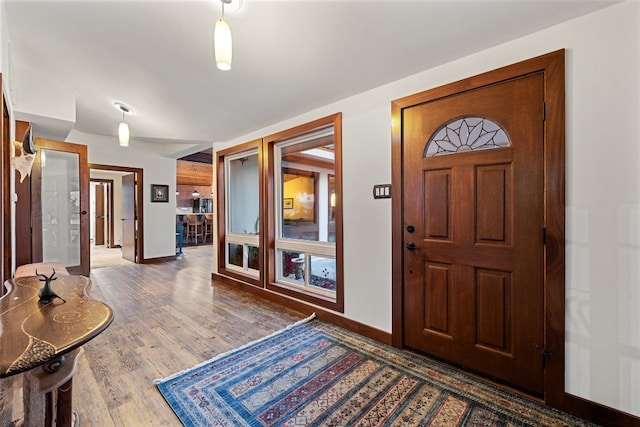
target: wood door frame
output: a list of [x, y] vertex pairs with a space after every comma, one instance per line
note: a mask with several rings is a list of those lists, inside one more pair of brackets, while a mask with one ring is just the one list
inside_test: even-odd
[[88, 154], [86, 145], [43, 138], [33, 138], [37, 148], [37, 152], [32, 169], [31, 180], [31, 201], [32, 231], [31, 236], [32, 262], [43, 262], [43, 229], [42, 222], [43, 218], [42, 207], [42, 157], [43, 149], [74, 154], [78, 155], [80, 204], [80, 266], [66, 266], [70, 274], [78, 274], [89, 276], [90, 272], [90, 228], [88, 215], [89, 211], [89, 168], [84, 166], [88, 164]]
[[403, 277], [404, 252], [403, 231], [403, 151], [402, 122], [403, 110], [419, 104], [490, 85], [528, 74], [542, 72], [544, 76], [544, 95], [545, 109], [544, 132], [544, 224], [546, 231], [546, 243], [544, 247], [544, 270], [543, 275], [545, 348], [549, 355], [544, 372], [544, 400], [547, 405], [564, 410], [565, 386], [564, 374], [565, 370], [565, 166], [565, 51], [563, 49], [396, 100], [392, 101], [392, 186], [398, 190], [392, 200], [392, 344], [400, 349], [404, 346]]
[[143, 206], [144, 202], [143, 193], [143, 169], [141, 168], [99, 164], [89, 163], [89, 173], [93, 170], [102, 170], [122, 172], [133, 173], [135, 176], [135, 199], [134, 203], [137, 222], [138, 227], [137, 231], [136, 248], [136, 263], [141, 264], [145, 262], [144, 253], [144, 223]]
[[2, 104], [2, 116], [0, 119], [0, 142], [2, 145], [0, 149], [0, 154], [2, 169], [0, 180], [0, 185], [2, 188], [2, 199], [0, 199], [0, 210], [3, 216], [0, 222], [0, 246], [2, 244], [0, 260], [1, 264], [0, 269], [0, 296], [3, 295], [3, 283], [12, 276], [12, 249], [11, 198], [11, 167], [10, 162], [12, 145], [10, 134], [10, 113], [7, 105], [3, 88], [3, 80], [1, 72], [0, 74], [0, 96]]
[[107, 223], [108, 244], [108, 248], [115, 248], [114, 241], [113, 242], [114, 234], [114, 209], [113, 205], [114, 201], [113, 195], [113, 191], [114, 179], [90, 178], [90, 182], [97, 182], [107, 184], [107, 189], [108, 206], [107, 210], [109, 219]]

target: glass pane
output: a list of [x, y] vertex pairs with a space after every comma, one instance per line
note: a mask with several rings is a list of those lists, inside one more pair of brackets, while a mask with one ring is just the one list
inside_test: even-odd
[[243, 267], [243, 245], [239, 244], [230, 243], [228, 246], [228, 263], [239, 267]]
[[510, 146], [509, 138], [501, 127], [491, 120], [480, 117], [463, 117], [446, 123], [438, 129], [428, 142], [425, 151], [424, 157], [468, 152], [479, 150], [501, 148]]
[[316, 191], [316, 185], [319, 174], [300, 170], [288, 169], [283, 169], [283, 199], [282, 203], [283, 209], [283, 214], [282, 237], [295, 239], [319, 241], [319, 230], [315, 197]]
[[329, 200], [328, 209], [328, 242], [336, 242], [335, 221], [335, 212], [337, 200], [335, 185], [335, 178], [333, 175], [329, 175], [328, 180], [328, 196]]
[[47, 160], [42, 165], [42, 182], [41, 186], [42, 196], [42, 230], [43, 262], [59, 262], [66, 266], [77, 266], [81, 264], [80, 255], [80, 198], [79, 175], [79, 154], [42, 149], [41, 154]]
[[329, 290], [336, 291], [336, 264], [335, 259], [326, 258], [314, 256], [310, 256], [310, 272], [309, 285]]
[[305, 259], [304, 254], [297, 252], [281, 251], [282, 267], [282, 276], [287, 279], [301, 281], [299, 282], [304, 283], [304, 265]]
[[[332, 130], [325, 130], [321, 132], [293, 142], [288, 141], [278, 144], [276, 155], [280, 157], [280, 170], [276, 177], [279, 192], [281, 196], [280, 205], [282, 209], [280, 229], [282, 238], [324, 242], [335, 241], [335, 230], [332, 235], [330, 222], [331, 208], [331, 194], [335, 192], [335, 173], [333, 135]], [[333, 184], [333, 191], [329, 190]]]
[[258, 157], [257, 153], [248, 156], [228, 161], [226, 174], [227, 173], [229, 189], [227, 193], [228, 210], [229, 218], [227, 218], [227, 224], [229, 232], [233, 233], [254, 234], [259, 234], [258, 224], [259, 214], [259, 188]]
[[248, 250], [248, 268], [256, 270], [259, 270], [259, 248], [256, 246], [249, 245], [247, 246]]

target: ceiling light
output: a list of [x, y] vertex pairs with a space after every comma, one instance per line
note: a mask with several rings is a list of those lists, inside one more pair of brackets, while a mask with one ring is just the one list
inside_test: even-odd
[[216, 63], [217, 67], [222, 70], [230, 70], [232, 59], [232, 38], [230, 25], [224, 18], [224, 8], [225, 4], [230, 4], [232, 0], [220, 0], [222, 5], [222, 17], [216, 23], [214, 31], [214, 48]]
[[129, 127], [125, 120], [125, 114], [129, 114], [132, 113], [132, 109], [126, 105], [120, 102], [115, 102], [114, 104], [122, 113], [122, 120], [119, 124], [118, 132], [119, 142], [120, 146], [125, 147], [129, 146], [129, 140], [130, 134]]
[[124, 112], [123, 114], [123, 122], [120, 123], [118, 131], [119, 141], [120, 146], [127, 147], [129, 144], [129, 129], [128, 125], [124, 120]]

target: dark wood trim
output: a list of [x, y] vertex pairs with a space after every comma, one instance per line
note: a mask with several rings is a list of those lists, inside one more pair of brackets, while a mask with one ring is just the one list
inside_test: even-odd
[[136, 186], [135, 193], [135, 204], [136, 218], [138, 222], [138, 226], [136, 244], [136, 250], [137, 254], [136, 259], [136, 263], [145, 263], [146, 259], [144, 257], [144, 173], [143, 175], [144, 170], [141, 168], [122, 166], [89, 163], [89, 169], [134, 173]]
[[[32, 231], [32, 202], [31, 191], [32, 175], [26, 176], [22, 182], [20, 182], [20, 173], [16, 170], [14, 173], [14, 190], [17, 196], [15, 204], [15, 218], [14, 222], [15, 244], [15, 262], [16, 266], [33, 263], [33, 255], [31, 235]], [[15, 120], [15, 141], [22, 141], [31, 123], [23, 121]]]
[[635, 416], [576, 396], [568, 393], [565, 393], [565, 412], [572, 414], [583, 419], [603, 426], [614, 427], [635, 427], [640, 426], [640, 417]]
[[315, 313], [318, 318], [327, 322], [331, 323], [388, 345], [391, 345], [391, 334], [344, 317], [331, 310], [326, 310], [323, 308], [270, 290], [258, 287], [247, 285], [222, 275], [212, 273], [213, 287], [219, 282], [238, 288], [272, 302], [283, 305], [294, 310], [302, 313], [308, 315]]
[[[257, 149], [259, 172], [261, 163], [260, 156], [262, 139], [257, 139], [223, 150], [216, 152], [216, 184], [218, 241], [217, 246], [218, 263], [217, 265], [218, 271], [221, 275], [225, 275], [258, 287], [263, 287], [264, 278], [264, 248], [261, 240], [259, 246], [259, 266], [260, 274], [258, 279], [234, 271], [226, 268], [226, 246], [225, 242], [226, 236], [226, 198], [225, 175], [225, 158], [228, 156]], [[264, 218], [260, 213], [263, 212], [262, 201], [262, 178], [259, 174], [258, 190], [260, 202], [259, 201], [259, 229], [264, 231]], [[260, 241], [264, 233], [261, 232]]]
[[[0, 127], [0, 142], [2, 146], [0, 149], [0, 163], [2, 166], [2, 171], [0, 179], [0, 186], [2, 189], [2, 197], [0, 200], [0, 212], [2, 212], [2, 218], [0, 221], [0, 243], [1, 247], [0, 260], [0, 279], [2, 283], [11, 277], [12, 261], [12, 235], [11, 212], [11, 188], [10, 184], [11, 168], [10, 161], [12, 145], [10, 138], [10, 115], [4, 94], [2, 74], [0, 72], [0, 95], [2, 103], [2, 113]], [[0, 296], [3, 295], [3, 286], [0, 286]]]
[[175, 261], [177, 259], [177, 255], [171, 255], [169, 256], [160, 257], [148, 258], [144, 259], [139, 263], [144, 264], [157, 264], [171, 261]]
[[403, 304], [404, 298], [403, 285], [404, 279], [403, 236], [402, 215], [404, 202], [403, 165], [402, 114], [403, 106], [397, 101], [393, 101], [391, 107], [391, 119], [392, 123], [391, 140], [391, 160], [392, 174], [391, 179], [393, 196], [391, 201], [392, 207], [392, 280], [392, 346], [402, 348], [404, 344], [404, 315]]
[[564, 251], [565, 237], [564, 215], [565, 205], [565, 146], [564, 49], [554, 52], [399, 99], [392, 102], [392, 184], [395, 189], [392, 204], [392, 329], [393, 345], [403, 347], [403, 288], [402, 195], [402, 115], [403, 109], [419, 104], [530, 74], [543, 72], [545, 81], [544, 97], [546, 106], [546, 120], [544, 124], [544, 138], [545, 226], [547, 230], [547, 243], [545, 249], [544, 295], [545, 317], [545, 347], [551, 355], [547, 360], [544, 376], [544, 400], [547, 405], [564, 410], [565, 388], [564, 372], [565, 360], [564, 340], [565, 306], [564, 300], [565, 280], [565, 255]]

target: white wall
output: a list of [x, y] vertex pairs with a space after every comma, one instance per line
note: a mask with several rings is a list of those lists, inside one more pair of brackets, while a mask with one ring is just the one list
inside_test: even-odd
[[154, 258], [171, 256], [175, 255], [175, 222], [176, 202], [175, 197], [169, 197], [169, 203], [151, 203], [150, 184], [160, 184], [169, 185], [169, 196], [175, 194], [176, 186], [176, 160], [160, 156], [150, 148], [148, 143], [131, 140], [129, 147], [120, 147], [117, 138], [87, 134], [73, 130], [67, 139], [68, 142], [84, 144], [88, 146], [88, 162], [107, 165], [143, 168], [143, 180], [144, 248], [144, 258]]
[[213, 144], [216, 150], [248, 141], [337, 112], [343, 112], [343, 168], [345, 299], [345, 317], [391, 332], [391, 209], [389, 200], [372, 200], [372, 185], [391, 182], [390, 103], [396, 99], [562, 48], [566, 49], [567, 186], [566, 363], [566, 392], [636, 415], [640, 415], [640, 180], [639, 162], [640, 72], [639, 60], [640, 2], [631, 0], [418, 74], [257, 131], [223, 144]]

